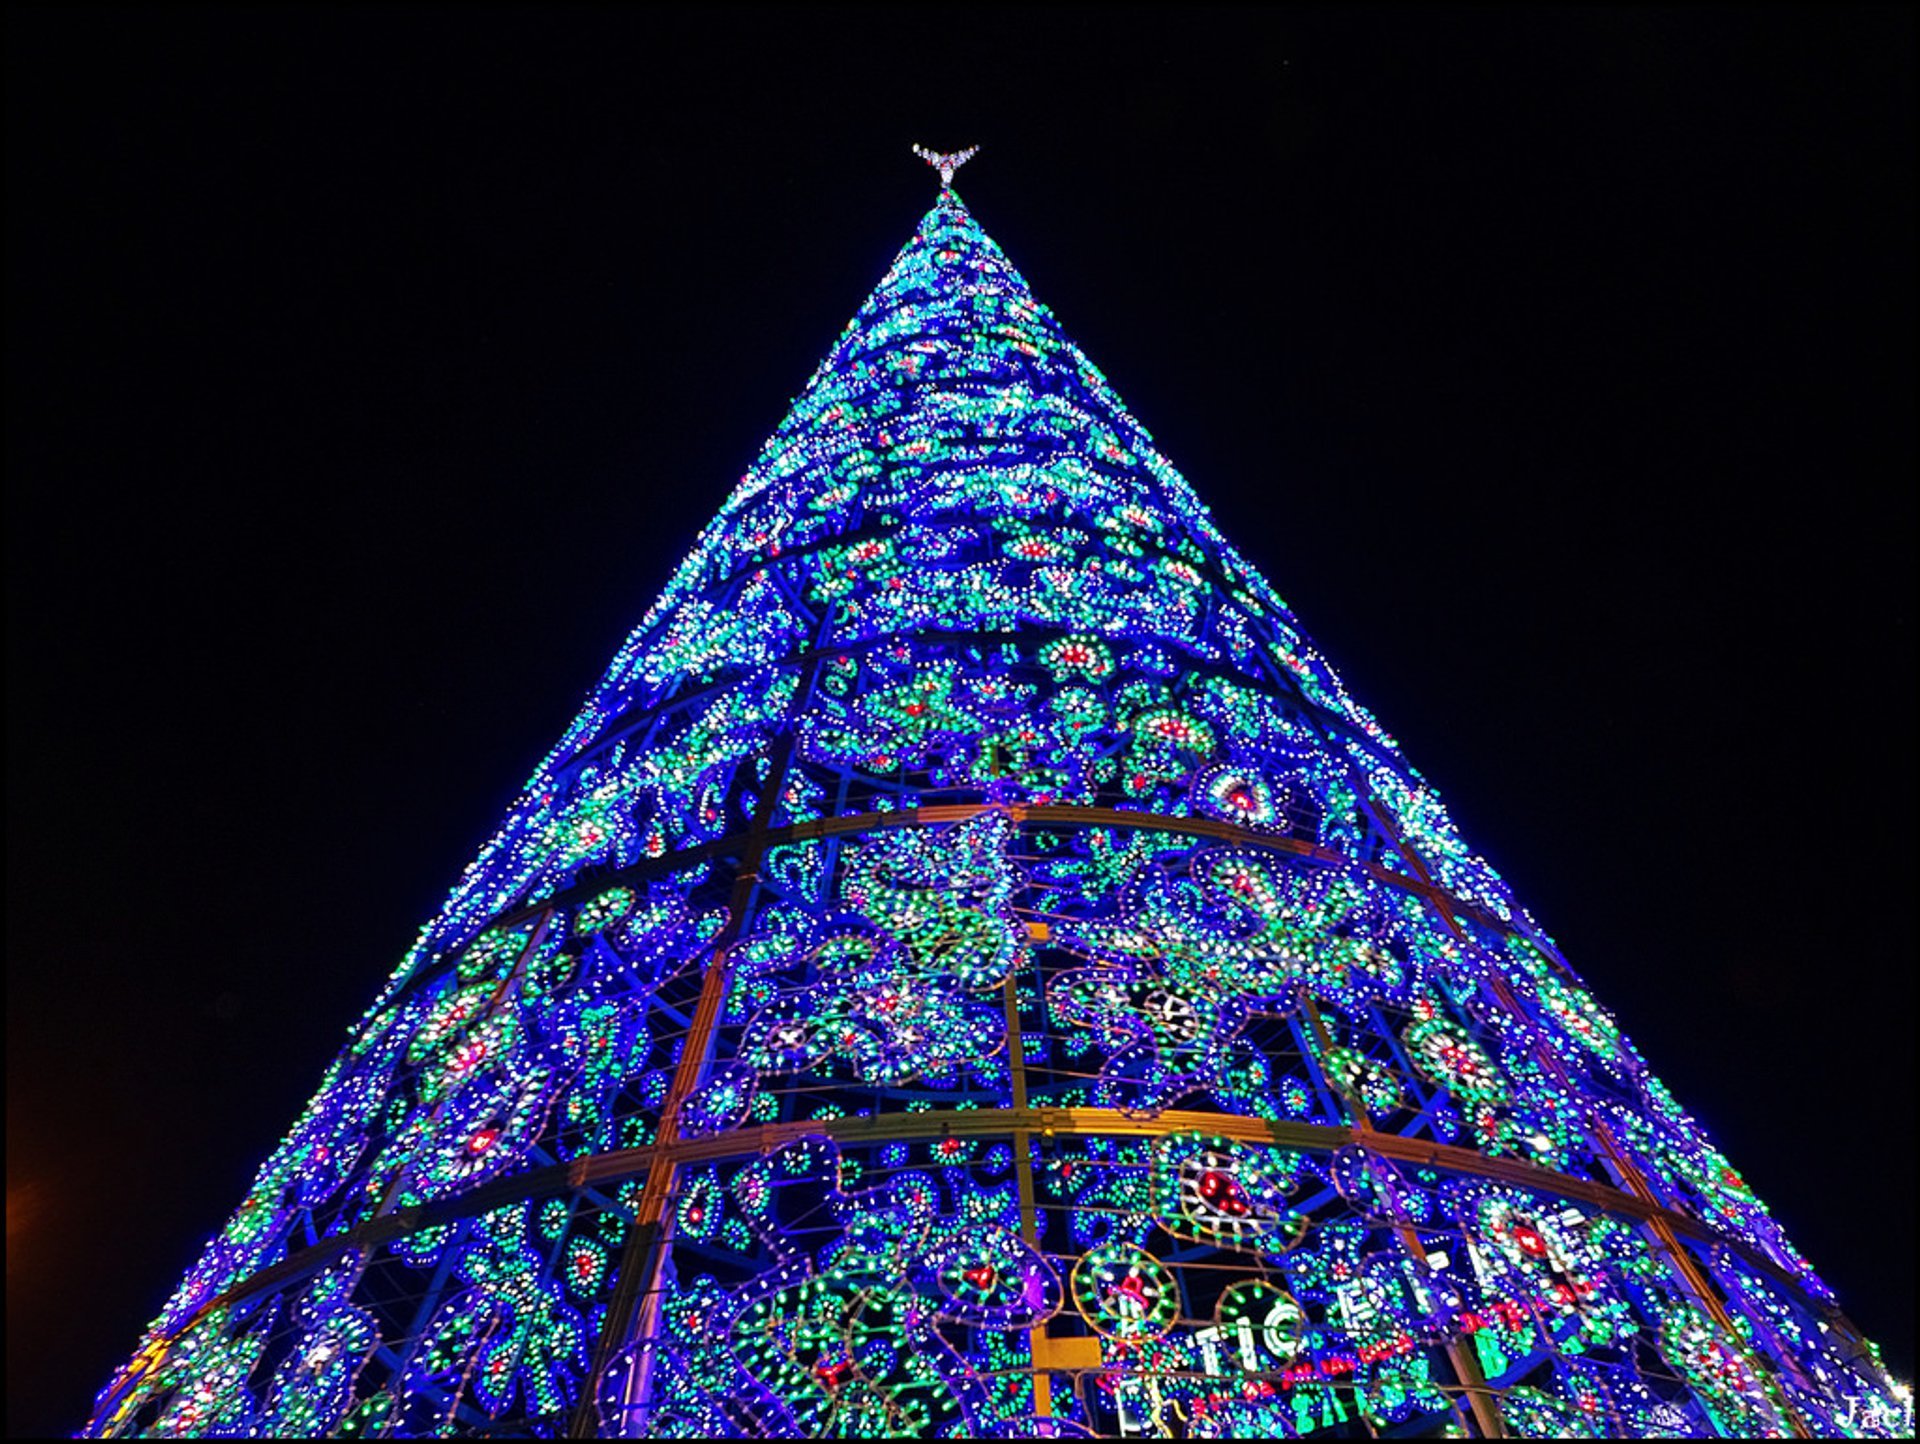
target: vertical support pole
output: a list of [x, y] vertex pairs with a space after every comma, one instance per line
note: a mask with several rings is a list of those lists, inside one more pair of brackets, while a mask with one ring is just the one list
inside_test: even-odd
[[[1729, 1338], [1739, 1338], [1732, 1319], [1709, 1280], [1658, 1211], [1646, 1223], [1688, 1289]], [[1452, 910], [1436, 901], [1440, 891], [1422, 857], [1406, 841], [1360, 776], [1355, 778], [1369, 816], [1425, 886], [1427, 900], [1456, 939], [1465, 945], [1469, 940]], [[1588, 1133], [1609, 1169], [1631, 1193], [1656, 1209], [1664, 1207], [1626, 1151], [1618, 1143], [1602, 1118], [1588, 1115]], [[1816, 1438], [1785, 1395], [1766, 1360], [1756, 1357], [1756, 1364], [1772, 1385], [1777, 1402], [1796, 1438]], [[1578, 1093], [1559, 1058], [1543, 1044], [1536, 1043], [1532, 1050], [1536, 1062], [1572, 1095]], [[1516, 1016], [1526, 1016], [1521, 1002], [1503, 977], [1489, 970], [1486, 982], [1504, 1009]]]
[[[620, 1260], [619, 1272], [584, 1390], [570, 1419], [569, 1437], [584, 1438], [597, 1436], [596, 1391], [612, 1356], [632, 1337], [649, 1337], [657, 1327], [660, 1291], [658, 1282], [671, 1238], [665, 1211], [677, 1180], [677, 1161], [673, 1153], [684, 1103], [704, 1074], [729, 971], [726, 961], [757, 879], [760, 828], [756, 827], [729, 900], [729, 918], [717, 940], [704, 974], [701, 992], [663, 1108], [649, 1169], [636, 1212], [635, 1227]], [[629, 1407], [645, 1401], [650, 1370], [643, 1365], [627, 1388]]]
[[[1323, 709], [1306, 696], [1296, 680], [1275, 668], [1263, 650], [1258, 654], [1264, 670], [1283, 693], [1296, 699], [1305, 718], [1348, 775], [1367, 818], [1419, 879], [1430, 906], [1435, 906], [1448, 930], [1464, 943], [1464, 933], [1450, 911], [1433, 900], [1434, 883], [1425, 863], [1406, 842], [1375, 796], [1368, 777], [1323, 719]], [[1445, 1346], [1451, 1365], [1466, 1392], [1477, 1426], [1485, 1437], [1508, 1437], [1497, 1399], [1472, 1348], [1465, 1339], [1453, 1338]], [[1359, 1106], [1335, 1080], [1329, 1080], [1351, 1119], [1362, 1146], [1374, 1130], [1363, 1106]], [[1302, 991], [1303, 1006], [1323, 1054], [1331, 1043], [1312, 997]], [[1412, 1255], [1424, 1263], [1426, 1254], [1410, 1224], [1400, 1218], [1396, 1230]]]
[[[1504, 1438], [1509, 1436], [1494, 1392], [1488, 1383], [1472, 1346], [1463, 1337], [1451, 1336], [1444, 1345], [1448, 1359], [1464, 1391], [1482, 1437]], [[1375, 1132], [1364, 1105], [1350, 1095], [1337, 1079], [1326, 1079], [1346, 1111], [1360, 1148], [1369, 1151], [1369, 1167], [1373, 1156], [1367, 1145]], [[1394, 1233], [1412, 1258], [1425, 1266], [1428, 1257], [1415, 1229], [1400, 1212], [1393, 1189], [1382, 1189], [1392, 1208]], [[1323, 1058], [1332, 1047], [1332, 1040], [1312, 995], [1301, 990], [1301, 1007]]]
[[[1685, 1248], [1662, 1212], [1654, 1212], [1645, 1223], [1685, 1283], [1687, 1289], [1732, 1342], [1742, 1337], [1713, 1284], [1689, 1251]], [[1664, 1208], [1643, 1176], [1615, 1140], [1603, 1120], [1594, 1119], [1595, 1138], [1612, 1169], [1630, 1191], [1657, 1209]], [[1796, 1438], [1809, 1439], [1820, 1437], [1810, 1429], [1782, 1390], [1767, 1359], [1755, 1354], [1755, 1364], [1773, 1386], [1777, 1404]]]
[[[1447, 1341], [1446, 1348], [1449, 1360], [1466, 1393], [1468, 1403], [1483, 1437], [1503, 1438], [1508, 1436], [1496, 1395], [1489, 1384], [1473, 1347], [1464, 1337], [1454, 1335]], [[1395, 1232], [1411, 1257], [1423, 1265], [1428, 1265], [1428, 1256], [1415, 1228], [1403, 1218], [1399, 1218], [1396, 1208]]]
[[[1022, 1238], [1032, 1249], [1039, 1250], [1036, 1192], [1032, 1166], [1032, 1129], [1017, 1126], [1011, 1135]], [[1028, 1108], [1023, 1039], [1016, 978], [1010, 974], [1002, 986], [1013, 1107], [1017, 1117], [1024, 1117]], [[1045, 1323], [1029, 1329], [1030, 1353], [1036, 1416], [1051, 1417], [1051, 1379], [1039, 1366], [1044, 1351]], [[1030, 930], [1045, 925], [1028, 924]]]
[[[568, 1437], [584, 1438], [597, 1436], [596, 1393], [611, 1358], [633, 1338], [651, 1338], [658, 1327], [662, 1276], [672, 1239], [667, 1206], [677, 1181], [679, 1120], [686, 1100], [699, 1085], [709, 1063], [717, 1020], [730, 976], [729, 959], [758, 886], [766, 842], [795, 745], [795, 720], [811, 691], [817, 668], [817, 656], [802, 666], [785, 726], [767, 753], [768, 763], [729, 897], [727, 921], [715, 939], [690, 1027], [666, 1098], [632, 1234], [622, 1254], [607, 1313], [583, 1389], [569, 1420]], [[648, 1357], [628, 1382], [625, 1398], [630, 1411], [646, 1403], [652, 1363]]]

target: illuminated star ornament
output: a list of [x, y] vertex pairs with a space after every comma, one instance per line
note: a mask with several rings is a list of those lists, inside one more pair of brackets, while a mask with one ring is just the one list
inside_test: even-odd
[[915, 143], [912, 147], [913, 153], [922, 158], [939, 172], [943, 187], [950, 186], [955, 172], [978, 152], [980, 148], [977, 144], [955, 153], [940, 153]]

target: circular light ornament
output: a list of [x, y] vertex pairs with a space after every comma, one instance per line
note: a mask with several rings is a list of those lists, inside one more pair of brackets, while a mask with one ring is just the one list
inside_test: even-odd
[[585, 936], [602, 932], [619, 922], [632, 912], [636, 899], [633, 889], [622, 886], [610, 889], [580, 906], [574, 918], [574, 931], [579, 935]]
[[610, 1262], [607, 1250], [603, 1244], [591, 1237], [577, 1236], [566, 1247], [561, 1273], [565, 1286], [573, 1295], [584, 1300], [593, 1298], [606, 1278]]
[[739, 1126], [747, 1118], [759, 1090], [759, 1077], [756, 1069], [737, 1061], [720, 1065], [702, 1086], [686, 1098], [680, 1118], [680, 1132], [685, 1137], [704, 1136], [723, 1132]]
[[1064, 1301], [1060, 1282], [1045, 1260], [1015, 1235], [991, 1229], [948, 1248], [933, 1260], [936, 1283], [946, 1302], [943, 1315], [996, 1330], [1030, 1329], [1058, 1313]]
[[536, 1065], [517, 1077], [498, 1075], [486, 1087], [465, 1090], [439, 1129], [411, 1191], [420, 1202], [440, 1196], [460, 1187], [473, 1185], [499, 1175], [520, 1159], [531, 1145], [545, 1117], [553, 1076], [552, 1069]]
[[702, 1243], [710, 1242], [718, 1233], [723, 1219], [724, 1199], [717, 1178], [710, 1170], [692, 1175], [683, 1187], [675, 1209], [677, 1232]]
[[1095, 683], [1102, 682], [1114, 672], [1115, 664], [1112, 652], [1104, 643], [1090, 636], [1072, 635], [1054, 640], [1041, 647], [1037, 658], [1053, 675], [1056, 681], [1063, 682], [1076, 675]]
[[1326, 1072], [1341, 1091], [1358, 1100], [1372, 1113], [1390, 1113], [1401, 1106], [1404, 1097], [1400, 1081], [1389, 1065], [1367, 1057], [1351, 1047], [1336, 1046], [1327, 1050], [1324, 1062]]
[[903, 1272], [922, 1248], [931, 1220], [925, 1211], [903, 1206], [877, 1206], [862, 1211], [849, 1223], [841, 1246], [835, 1256], [843, 1265], [857, 1272], [891, 1274]]
[[458, 961], [457, 974], [462, 982], [504, 977], [519, 956], [531, 931], [530, 926], [522, 925], [514, 928], [495, 927], [485, 930], [474, 939]]
[[1213, 730], [1208, 724], [1173, 706], [1162, 706], [1142, 713], [1133, 720], [1134, 745], [1188, 752], [1204, 755], [1213, 751], [1216, 742]]
[[1225, 766], [1207, 769], [1195, 781], [1195, 806], [1202, 813], [1236, 825], [1263, 831], [1282, 832], [1288, 830], [1289, 822], [1286, 812], [1290, 799], [1285, 790], [1277, 787], [1256, 771], [1240, 767]]
[[1703, 1314], [1686, 1304], [1674, 1303], [1662, 1326], [1659, 1338], [1661, 1353], [1685, 1380], [1721, 1432], [1730, 1437], [1779, 1437], [1789, 1432], [1751, 1356], [1728, 1338]]
[[308, 1316], [308, 1328], [278, 1368], [268, 1389], [263, 1415], [278, 1437], [321, 1437], [331, 1432], [351, 1404], [354, 1381], [366, 1360], [382, 1342], [378, 1324], [368, 1311], [344, 1304], [322, 1312], [303, 1307], [301, 1313]]
[[1179, 1312], [1177, 1283], [1169, 1269], [1145, 1249], [1120, 1241], [1110, 1241], [1087, 1252], [1074, 1264], [1070, 1287], [1077, 1307], [1090, 1326], [1104, 1336], [1131, 1344], [1161, 1337], [1171, 1326]]
[[465, 1034], [488, 1015], [496, 987], [492, 982], [481, 982], [448, 992], [431, 1007], [410, 1042], [406, 1056], [409, 1063], [420, 1064]]
[[1298, 1156], [1195, 1133], [1182, 1133], [1158, 1141], [1154, 1148], [1153, 1193], [1159, 1223], [1174, 1236], [1219, 1247], [1279, 1252], [1291, 1248], [1304, 1235], [1308, 1221], [1287, 1207], [1285, 1200], [1298, 1180]]
[[1506, 1102], [1509, 1096], [1506, 1081], [1490, 1054], [1459, 1024], [1437, 1015], [1410, 1024], [1403, 1035], [1415, 1066], [1431, 1081], [1441, 1085], [1467, 1104], [1496, 1105]]

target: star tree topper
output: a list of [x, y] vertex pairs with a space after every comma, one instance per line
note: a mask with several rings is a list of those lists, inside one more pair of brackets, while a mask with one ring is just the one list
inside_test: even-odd
[[975, 145], [955, 153], [939, 153], [915, 143], [912, 147], [913, 152], [939, 171], [943, 187], [951, 184], [953, 174], [979, 151], [979, 146]]

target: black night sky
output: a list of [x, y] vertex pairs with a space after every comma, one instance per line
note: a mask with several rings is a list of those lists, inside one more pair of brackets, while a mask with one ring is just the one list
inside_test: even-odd
[[70, 1431], [304, 1101], [330, 1055], [936, 194], [908, 143], [985, 147], [957, 184], [975, 212], [1413, 759], [1902, 1373], [1912, 1378], [1915, 705], [1914, 13], [1911, 8], [786, 9], [107, 9], [10, 7], [7, 23], [8, 1432]]

